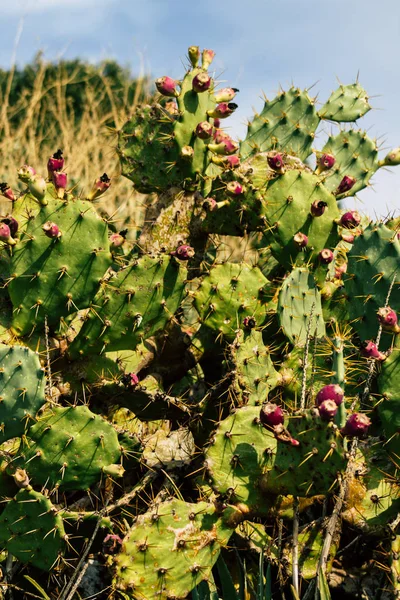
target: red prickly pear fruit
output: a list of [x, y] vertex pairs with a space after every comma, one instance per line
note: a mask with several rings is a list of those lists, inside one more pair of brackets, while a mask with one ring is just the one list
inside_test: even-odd
[[208, 211], [213, 211], [217, 209], [218, 207], [217, 201], [213, 198], [206, 198], [203, 204], [203, 208]]
[[9, 227], [11, 235], [12, 236], [14, 237], [18, 231], [19, 225], [17, 220], [11, 215], [8, 215], [2, 219], [1, 222], [6, 224]]
[[48, 160], [47, 166], [49, 179], [53, 178], [52, 177], [52, 173], [61, 171], [63, 169], [64, 165], [63, 151], [59, 148]]
[[284, 424], [284, 415], [282, 409], [277, 405], [273, 403], [267, 403], [260, 409], [260, 420], [263, 426], [273, 427]]
[[213, 127], [210, 122], [205, 121], [198, 124], [195, 131], [197, 137], [204, 140], [209, 139], [212, 135], [213, 131]]
[[121, 381], [126, 387], [136, 387], [139, 383], [139, 379], [136, 373], [130, 372], [132, 373], [127, 373], [122, 376]]
[[58, 239], [60, 238], [62, 234], [57, 224], [53, 222], [48, 221], [43, 225], [42, 229], [47, 237], [48, 237], [52, 239]]
[[134, 373], [131, 373], [129, 374], [130, 378], [130, 384], [134, 386], [138, 385], [139, 384], [139, 380], [138, 376]]
[[218, 144], [222, 142], [223, 140], [227, 139], [231, 139], [229, 135], [221, 129], [215, 129], [213, 133], [213, 138], [215, 143]]
[[298, 233], [294, 235], [293, 240], [296, 245], [298, 248], [303, 249], [308, 245], [308, 239], [307, 235], [303, 234], [302, 232], [298, 232]]
[[235, 155], [231, 155], [231, 156], [226, 157], [225, 161], [229, 167], [234, 168], [239, 166], [240, 164], [240, 160], [239, 156]]
[[178, 84], [178, 82], [171, 78], [167, 76], [160, 77], [155, 82], [158, 92], [164, 96], [169, 97], [178, 97], [179, 93], [176, 88]]
[[56, 189], [57, 193], [57, 197], [62, 199], [64, 197], [64, 193], [67, 185], [67, 174], [62, 172], [54, 171], [51, 175], [53, 183]]
[[214, 155], [212, 156], [211, 157], [211, 162], [219, 166], [232, 169], [238, 167], [240, 164], [240, 160], [239, 156], [235, 155], [226, 156]]
[[397, 314], [390, 306], [380, 308], [377, 312], [377, 316], [380, 323], [385, 330], [394, 332], [395, 333], [400, 333], [400, 328], [398, 325], [398, 319]]
[[96, 180], [93, 186], [91, 191], [87, 197], [87, 200], [91, 201], [95, 200], [105, 193], [109, 188], [112, 182], [105, 172], [100, 178]]
[[10, 227], [5, 223], [0, 223], [0, 241], [7, 243], [9, 245], [14, 245], [17, 243], [16, 242], [11, 235]]
[[276, 153], [267, 156], [267, 161], [270, 168], [275, 171], [282, 174], [284, 171], [284, 164], [283, 157], [281, 153]]
[[351, 190], [355, 184], [357, 180], [353, 177], [345, 175], [340, 182], [338, 187], [334, 193], [336, 194], [334, 195], [339, 195], [347, 192]]
[[240, 183], [236, 181], [232, 181], [227, 184], [226, 189], [228, 194], [234, 196], [238, 196], [244, 193], [245, 189], [244, 188]]
[[208, 49], [204, 49], [202, 53], [202, 68], [206, 70], [207, 70], [210, 65], [212, 62], [215, 56], [215, 52], [212, 50]]
[[197, 68], [198, 62], [200, 58], [200, 51], [199, 46], [190, 46], [188, 50], [188, 53], [189, 59], [193, 68]]
[[317, 393], [316, 400], [317, 406], [320, 406], [321, 403], [327, 400], [333, 400], [338, 407], [343, 402], [344, 396], [344, 392], [342, 388], [337, 384], [327, 384]]
[[321, 263], [326, 264], [330, 264], [334, 259], [334, 255], [332, 251], [328, 249], [324, 249], [319, 252], [319, 259]]
[[193, 91], [197, 93], [201, 93], [206, 91], [210, 88], [212, 80], [210, 76], [206, 73], [205, 72], [201, 72], [196, 75], [195, 76], [192, 81], [192, 87]]
[[214, 109], [207, 111], [207, 115], [215, 119], [221, 119], [229, 117], [233, 112], [237, 109], [238, 105], [234, 103], [220, 103], [214, 107]]
[[0, 183], [0, 193], [6, 198], [11, 201], [15, 201], [15, 197], [13, 192], [6, 182], [2, 182], [4, 183]]
[[355, 235], [354, 234], [349, 232], [347, 233], [343, 233], [345, 232], [341, 233], [341, 239], [346, 242], [351, 244], [353, 243], [355, 239]]
[[298, 447], [300, 444], [301, 443], [297, 440], [293, 438], [290, 438], [288, 441], [289, 444], [295, 447]]
[[334, 400], [333, 400], [327, 399], [329, 400], [324, 400], [319, 406], [318, 408], [321, 419], [325, 421], [329, 421], [333, 419], [337, 413], [338, 407]]
[[367, 358], [371, 358], [376, 360], [381, 361], [385, 360], [386, 356], [385, 354], [379, 351], [377, 345], [373, 342], [371, 340], [367, 340], [362, 343], [361, 352], [363, 356]]
[[214, 118], [213, 123], [214, 126], [217, 130], [220, 126], [220, 119], [216, 118]]
[[107, 534], [103, 541], [103, 547], [104, 553], [109, 555], [112, 554], [118, 553], [121, 545], [122, 545], [123, 541], [121, 537], [119, 535], [115, 534]]
[[125, 236], [120, 233], [115, 233], [110, 236], [110, 244], [112, 249], [115, 249], [123, 245], [126, 240]]
[[353, 210], [345, 212], [341, 217], [340, 220], [340, 225], [341, 225], [346, 228], [352, 228], [356, 227], [360, 224], [361, 220], [361, 217], [358, 211], [354, 210]]
[[334, 165], [336, 161], [335, 157], [333, 155], [329, 154], [322, 154], [318, 159], [317, 164], [318, 162], [319, 171], [325, 171], [331, 169]]
[[24, 165], [19, 168], [17, 173], [20, 180], [26, 183], [28, 183], [36, 174], [36, 172], [34, 168], [28, 165]]
[[255, 318], [251, 316], [252, 317], [245, 317], [243, 320], [243, 325], [245, 328], [252, 329], [256, 327], [256, 322]]
[[347, 268], [348, 266], [347, 262], [343, 262], [335, 265], [335, 278], [337, 279], [341, 279], [343, 274], [347, 272]]
[[185, 244], [183, 245], [178, 246], [176, 250], [170, 253], [171, 255], [176, 257], [178, 259], [184, 261], [186, 261], [194, 257], [195, 253], [195, 252], [194, 248], [188, 245]]
[[219, 155], [228, 155], [233, 154], [237, 151], [239, 147], [237, 143], [228, 136], [226, 136], [221, 142], [214, 144], [208, 144], [208, 149], [212, 152]]
[[43, 204], [46, 205], [48, 201], [45, 201], [46, 187], [46, 182], [44, 178], [39, 175], [34, 174], [28, 182], [28, 187], [32, 195]]
[[322, 216], [324, 213], [328, 204], [324, 201], [320, 200], [316, 200], [311, 204], [311, 208], [310, 211], [312, 216], [317, 217]]
[[363, 413], [354, 413], [350, 415], [341, 431], [342, 435], [352, 437], [356, 437], [361, 438], [365, 437], [368, 432], [368, 429], [371, 424], [371, 420]]
[[229, 102], [234, 99], [235, 95], [240, 91], [236, 88], [224, 88], [214, 93], [214, 97], [217, 103], [224, 102]]

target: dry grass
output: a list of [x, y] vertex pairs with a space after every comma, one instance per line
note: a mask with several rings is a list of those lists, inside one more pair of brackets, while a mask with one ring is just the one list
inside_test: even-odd
[[[41, 61], [32, 92], [23, 94], [14, 106], [10, 104], [10, 93], [15, 69], [10, 71], [5, 94], [0, 99], [0, 179], [8, 183], [15, 190], [22, 189], [17, 178], [17, 169], [23, 164], [29, 164], [35, 168], [37, 172], [46, 176], [46, 165], [48, 157], [60, 147], [64, 152], [69, 184], [75, 186], [78, 194], [89, 188], [97, 177], [105, 172], [112, 178], [112, 186], [102, 201], [99, 208], [111, 213], [117, 212], [116, 218], [121, 226], [128, 220], [133, 228], [143, 220], [143, 196], [135, 192], [130, 181], [120, 175], [119, 163], [115, 150], [116, 136], [106, 124], [113, 122], [117, 128], [121, 127], [132, 109], [145, 92], [145, 79], [139, 80], [133, 104], [127, 106], [128, 88], [123, 91], [124, 109], [118, 108], [111, 85], [107, 78], [101, 75], [103, 85], [100, 89], [90, 84], [90, 78], [82, 83], [85, 87], [86, 103], [81, 125], [77, 126], [75, 116], [67, 105], [66, 85], [78, 81], [78, 71], [67, 77], [61, 65], [58, 66], [57, 75], [49, 85], [44, 82], [48, 65]], [[106, 95], [110, 99], [111, 111], [105, 114], [100, 104]], [[13, 125], [11, 119], [20, 111], [25, 115], [23, 121], [18, 125]], [[10, 210], [9, 203], [2, 198], [0, 209], [2, 214]], [[53, 121], [49, 124], [49, 113]]]

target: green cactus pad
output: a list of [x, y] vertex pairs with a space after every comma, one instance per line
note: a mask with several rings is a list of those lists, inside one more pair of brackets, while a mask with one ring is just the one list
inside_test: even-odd
[[323, 319], [320, 294], [315, 284], [312, 274], [306, 268], [296, 268], [288, 275], [284, 281], [279, 295], [278, 304], [278, 316], [280, 324], [284, 333], [293, 345], [304, 345], [306, 341], [311, 312], [313, 309], [313, 314], [310, 331], [310, 335], [314, 335], [316, 329], [317, 337], [321, 337], [325, 335], [325, 324]]
[[330, 154], [334, 156], [336, 161], [334, 167], [327, 172], [326, 176], [323, 180], [324, 185], [330, 192], [334, 193], [337, 189], [344, 176], [350, 176], [356, 179], [356, 184], [346, 193], [336, 197], [341, 198], [348, 196], [352, 196], [367, 186], [369, 181], [379, 167], [378, 160], [378, 152], [376, 142], [367, 136], [366, 132], [359, 130], [347, 130], [341, 132], [335, 136], [330, 136], [322, 150], [322, 153]]
[[31, 427], [26, 438], [21, 444], [19, 458], [13, 464], [24, 467], [34, 483], [45, 485], [50, 488], [55, 486], [65, 489], [87, 489], [94, 483], [100, 480], [106, 469], [121, 459], [121, 450], [117, 432], [110, 424], [101, 417], [93, 413], [85, 406], [73, 406], [65, 408], [57, 406], [49, 410], [41, 420]]
[[49, 498], [38, 492], [31, 489], [21, 489], [13, 499], [9, 501], [4, 511], [0, 516], [0, 547], [4, 548], [23, 563], [29, 563], [38, 568], [46, 571], [50, 571], [65, 548], [65, 532], [62, 518], [57, 513]]
[[309, 97], [307, 91], [292, 87], [287, 91], [282, 91], [276, 98], [271, 101], [266, 100], [263, 109], [259, 115], [257, 113], [249, 124], [246, 139], [241, 143], [240, 150], [241, 159], [245, 160], [252, 154], [274, 150], [282, 150], [299, 158], [304, 161], [311, 153], [311, 148], [315, 135], [315, 131], [319, 123], [319, 119], [315, 106], [315, 101]]
[[385, 447], [397, 462], [400, 452], [400, 380], [399, 376], [400, 368], [400, 349], [398, 345], [393, 350], [389, 357], [383, 362], [378, 380], [378, 389], [382, 398], [376, 405], [377, 411], [382, 424], [383, 432], [385, 439]]
[[367, 93], [358, 82], [347, 86], [342, 85], [335, 91], [331, 95], [328, 100], [318, 112], [320, 118], [338, 122], [352, 122], [365, 115], [371, 108]]
[[157, 505], [145, 514], [139, 516], [124, 539], [121, 551], [114, 559], [114, 588], [120, 592], [127, 592], [138, 598], [149, 600], [173, 598], [180, 599], [186, 598], [191, 590], [203, 580], [208, 578], [212, 568], [219, 555], [221, 547], [226, 545], [234, 529], [226, 523], [234, 509], [228, 507], [222, 514], [217, 512], [213, 504], [202, 502], [191, 504], [175, 498]]
[[45, 380], [44, 371], [41, 366], [38, 355], [25, 347], [0, 345], [0, 443], [14, 437], [21, 436], [28, 429], [30, 420], [34, 420], [36, 413], [45, 404]]
[[[34, 218], [30, 220], [13, 252], [11, 263], [11, 281], [8, 287], [14, 310], [12, 329], [18, 336], [30, 333], [36, 328], [42, 328], [47, 317], [48, 326], [57, 326], [61, 318], [82, 308], [86, 308], [95, 294], [101, 280], [111, 263], [107, 225], [99, 216], [90, 202], [78, 200], [66, 202], [52, 199], [47, 206], [42, 206]], [[62, 234], [60, 238], [51, 239], [45, 235], [42, 226], [48, 221], [56, 223]]]
[[69, 351], [72, 358], [88, 353], [101, 353], [105, 351], [132, 350], [143, 340], [149, 338], [164, 327], [178, 307], [182, 298], [184, 287], [185, 269], [179, 266], [175, 258], [162, 256], [155, 258], [144, 256], [114, 275], [101, 289], [94, 299], [86, 321], [70, 347]]
[[[348, 255], [348, 266], [347, 273], [343, 276], [349, 309], [349, 315], [354, 328], [362, 340], [375, 339], [379, 324], [377, 317], [378, 308], [384, 307], [388, 293], [393, 281], [394, 283], [389, 301], [390, 306], [398, 313], [400, 312], [400, 242], [395, 233], [381, 224], [371, 224], [361, 235], [356, 238]], [[380, 348], [385, 350], [390, 344], [392, 335], [383, 332]]]
[[211, 444], [206, 453], [206, 464], [212, 480], [212, 485], [217, 492], [227, 497], [230, 503], [241, 503], [246, 505], [250, 512], [266, 514], [271, 507], [271, 499], [261, 493], [259, 485], [262, 475], [273, 467], [277, 443], [274, 435], [259, 423], [260, 407], [247, 406], [239, 409], [220, 423]]
[[221, 334], [231, 341], [235, 339], [235, 331], [241, 327], [244, 317], [253, 317], [259, 327], [266, 323], [266, 312], [271, 307], [271, 303], [274, 293], [274, 288], [257, 267], [251, 267], [245, 264], [226, 263], [213, 266], [206, 277], [202, 280], [194, 295], [194, 305], [200, 315], [200, 321], [217, 334]]

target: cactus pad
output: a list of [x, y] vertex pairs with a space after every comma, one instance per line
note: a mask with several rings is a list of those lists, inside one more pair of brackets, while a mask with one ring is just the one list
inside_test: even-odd
[[318, 112], [319, 116], [323, 119], [339, 122], [352, 122], [365, 115], [371, 108], [367, 93], [358, 82], [347, 86], [342, 85], [335, 91], [331, 95], [327, 101]]

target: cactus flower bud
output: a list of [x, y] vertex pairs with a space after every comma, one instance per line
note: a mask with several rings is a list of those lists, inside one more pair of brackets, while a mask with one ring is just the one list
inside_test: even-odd
[[195, 253], [195, 252], [194, 248], [188, 245], [185, 244], [183, 245], [178, 246], [176, 250], [170, 253], [171, 255], [176, 257], [178, 259], [184, 261], [186, 261], [194, 257]]
[[400, 328], [398, 325], [398, 318], [396, 313], [390, 306], [380, 308], [377, 312], [378, 319], [384, 330], [395, 332], [393, 333], [400, 333]]
[[236, 181], [232, 181], [227, 184], [226, 189], [228, 194], [233, 196], [237, 196], [243, 194], [245, 190], [243, 186], [238, 182]]
[[199, 46], [190, 46], [188, 50], [188, 53], [189, 59], [193, 68], [197, 68], [198, 62], [200, 58], [200, 51]]
[[49, 179], [53, 178], [52, 177], [52, 173], [56, 171], [62, 171], [64, 164], [63, 151], [59, 148], [49, 159], [47, 165]]
[[340, 225], [341, 225], [346, 228], [351, 228], [356, 227], [360, 224], [361, 220], [361, 217], [358, 211], [354, 210], [353, 210], [345, 212], [341, 217], [340, 220]]
[[324, 213], [328, 204], [324, 201], [320, 200], [316, 200], [311, 204], [311, 208], [310, 211], [312, 216], [317, 217], [322, 216]]
[[329, 400], [333, 400], [338, 407], [343, 402], [344, 396], [344, 392], [342, 388], [337, 384], [327, 384], [319, 391], [316, 397], [316, 402], [318, 407], [323, 401]]
[[227, 155], [234, 154], [238, 150], [239, 146], [237, 143], [228, 136], [225, 136], [221, 142], [208, 144], [208, 149], [212, 152], [219, 155]]
[[47, 237], [51, 238], [52, 239], [56, 239], [60, 238], [62, 234], [57, 224], [53, 222], [48, 221], [43, 225], [42, 229]]
[[110, 236], [110, 244], [112, 249], [115, 249], [123, 245], [126, 240], [125, 236], [120, 233], [115, 233]]
[[326, 264], [330, 264], [334, 259], [334, 255], [332, 251], [328, 249], [324, 249], [319, 252], [319, 259], [321, 263]]
[[386, 355], [378, 350], [377, 345], [370, 340], [367, 340], [362, 343], [361, 354], [367, 358], [371, 358], [376, 360], [381, 361], [385, 360], [386, 356]]
[[281, 174], [284, 173], [284, 163], [282, 154], [278, 153], [274, 153], [276, 154], [268, 155], [267, 157], [267, 161], [270, 168], [275, 171]]
[[11, 201], [14, 201], [15, 199], [14, 193], [13, 192], [6, 182], [2, 182], [4, 183], [0, 183], [0, 193], [6, 198]]
[[176, 88], [178, 82], [171, 78], [167, 76], [160, 77], [155, 82], [158, 92], [164, 96], [171, 97], [178, 97], [179, 93]]
[[296, 233], [293, 238], [294, 242], [298, 247], [298, 248], [302, 249], [306, 247], [308, 243], [308, 239], [307, 235], [306, 235], [301, 232]]
[[57, 193], [57, 197], [62, 199], [64, 197], [64, 193], [67, 185], [67, 174], [62, 172], [54, 171], [51, 175], [53, 183], [56, 189]]
[[389, 166], [395, 166], [400, 165], [400, 148], [396, 148], [392, 150], [391, 150], [385, 158], [383, 162], [384, 165]]
[[35, 174], [36, 176], [36, 172], [34, 168], [28, 165], [23, 165], [23, 166], [19, 168], [17, 174], [18, 174], [18, 178], [25, 183], [27, 183], [32, 179]]
[[196, 135], [201, 139], [205, 140], [211, 137], [213, 132], [213, 127], [210, 122], [204, 121], [198, 124], [195, 131]]
[[333, 155], [329, 154], [322, 154], [318, 159], [317, 163], [319, 172], [325, 171], [331, 169], [334, 165], [336, 161], [335, 157]]
[[220, 119], [226, 118], [230, 116], [236, 109], [238, 105], [234, 103], [220, 103], [214, 107], [214, 109], [207, 111], [207, 115], [213, 118]]
[[319, 406], [318, 408], [321, 419], [325, 421], [329, 421], [333, 419], [334, 418], [336, 414], [338, 409], [337, 405], [334, 400], [333, 400], [327, 399], [329, 400], [324, 400]]
[[31, 193], [41, 204], [46, 205], [47, 201], [45, 200], [46, 188], [46, 182], [44, 178], [39, 175], [35, 174], [28, 182], [28, 187]]
[[235, 95], [240, 91], [236, 88], [224, 88], [216, 92], [214, 96], [217, 103], [225, 102], [229, 102], [234, 99]]
[[282, 409], [277, 404], [267, 402], [261, 409], [260, 412], [260, 420], [263, 425], [269, 427], [274, 427], [278, 425], [282, 425], [284, 422], [284, 415]]
[[99, 179], [97, 179], [91, 191], [87, 197], [87, 200], [95, 200], [105, 193], [111, 185], [111, 181], [105, 172]]
[[371, 420], [363, 413], [354, 413], [350, 415], [341, 431], [342, 435], [352, 437], [357, 437], [361, 438], [366, 436], [368, 429], [371, 424]]
[[193, 91], [197, 93], [201, 93], [206, 91], [210, 88], [212, 80], [208, 74], [204, 72], [201, 72], [196, 75], [195, 76], [192, 81], [192, 87]]
[[216, 53], [212, 50], [208, 49], [204, 49], [202, 53], [202, 68], [206, 70], [207, 70], [214, 58], [215, 54]]
[[9, 227], [11, 235], [12, 236], [14, 237], [18, 231], [19, 225], [17, 220], [11, 215], [8, 215], [2, 219], [1, 222], [6, 224]]
[[243, 325], [245, 328], [252, 329], [255, 327], [256, 327], [256, 321], [254, 317], [245, 317], [243, 320]]
[[0, 223], [0, 241], [7, 243], [9, 245], [15, 245], [16, 241], [12, 238], [11, 233], [9, 226], [5, 223]]
[[340, 182], [338, 187], [334, 193], [336, 195], [344, 194], [345, 193], [352, 189], [356, 182], [356, 179], [353, 177], [345, 175]]

